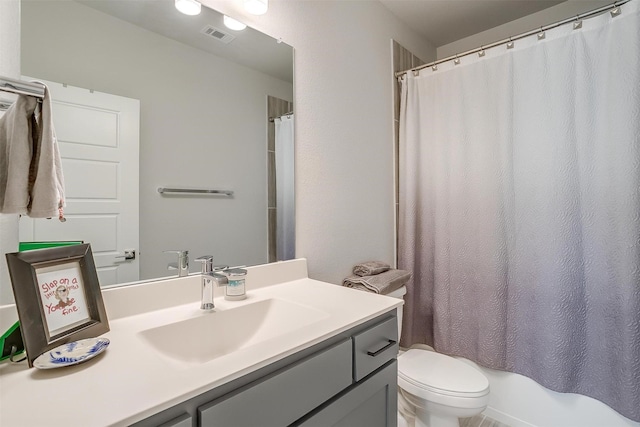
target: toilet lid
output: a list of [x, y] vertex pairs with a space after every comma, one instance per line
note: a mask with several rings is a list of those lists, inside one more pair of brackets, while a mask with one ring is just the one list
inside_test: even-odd
[[398, 375], [404, 380], [419, 388], [442, 394], [454, 396], [477, 397], [488, 393], [489, 384], [488, 380], [481, 372], [469, 365], [452, 357], [431, 351], [412, 349], [407, 351], [398, 357]]

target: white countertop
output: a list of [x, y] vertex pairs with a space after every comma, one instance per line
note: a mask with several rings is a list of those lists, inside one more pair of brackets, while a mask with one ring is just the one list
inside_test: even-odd
[[[328, 315], [304, 327], [203, 363], [189, 363], [179, 362], [155, 350], [139, 335], [141, 331], [187, 318], [206, 315], [199, 308], [199, 278], [193, 277], [158, 283], [152, 282], [103, 292], [111, 330], [102, 336], [109, 338], [111, 343], [107, 350], [96, 358], [75, 366], [49, 370], [28, 369], [26, 362], [16, 364], [0, 363], [0, 426], [114, 426], [129, 425], [322, 341], [402, 305], [402, 300], [354, 290], [302, 277], [301, 270], [306, 277], [306, 261], [296, 261], [269, 265], [268, 277], [261, 274], [260, 267], [251, 267], [247, 282], [248, 298], [242, 301], [227, 301], [220, 297], [215, 298], [216, 312], [267, 299], [279, 299], [322, 311]], [[189, 297], [189, 302], [171, 306], [170, 299], [157, 294], [162, 287]], [[275, 277], [292, 280], [273, 284]], [[294, 274], [281, 274], [288, 267]]]

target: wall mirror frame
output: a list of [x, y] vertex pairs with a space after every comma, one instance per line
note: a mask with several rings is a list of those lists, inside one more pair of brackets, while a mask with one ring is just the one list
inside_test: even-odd
[[[67, 186], [67, 222], [20, 220], [20, 241], [90, 241], [102, 286], [176, 275], [166, 267], [176, 260], [164, 250], [188, 250], [192, 258], [212, 254], [217, 265], [256, 265], [288, 258], [278, 258], [277, 249], [276, 163], [274, 118], [293, 112], [293, 48], [253, 29], [233, 31], [224, 27], [222, 14], [203, 6], [201, 15], [194, 17], [179, 14], [171, 0], [120, 1], [116, 0], [23, 0], [21, 6], [21, 72], [24, 77], [40, 79], [50, 84], [54, 106], [54, 122], [58, 136]], [[113, 154], [127, 142], [122, 129], [138, 130], [138, 152], [123, 163]], [[234, 195], [159, 194], [158, 187], [228, 190]], [[126, 226], [119, 207], [132, 189], [137, 206], [132, 212], [133, 226]], [[102, 106], [93, 106], [75, 98], [56, 97], [75, 91], [89, 100], [105, 96]], [[138, 167], [137, 175], [122, 174], [127, 161]], [[140, 120], [132, 124], [124, 118], [127, 111]], [[132, 102], [123, 107], [106, 95]], [[121, 244], [139, 231], [137, 242]], [[279, 174], [293, 180], [293, 172]], [[293, 204], [288, 212], [293, 221]], [[289, 241], [296, 239], [290, 230]], [[192, 263], [191, 273], [199, 267]]]

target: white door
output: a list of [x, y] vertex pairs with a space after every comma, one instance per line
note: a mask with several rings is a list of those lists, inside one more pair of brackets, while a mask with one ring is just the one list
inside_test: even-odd
[[[33, 219], [23, 216], [20, 221], [20, 241], [83, 241], [91, 244], [101, 286], [139, 280], [139, 100], [101, 93], [35, 78], [23, 77], [27, 81], [36, 80], [41, 81], [49, 87], [52, 100], [52, 114], [59, 145], [65, 182], [66, 200], [65, 216], [67, 221], [62, 223], [56, 219]], [[135, 259], [124, 259], [125, 251], [135, 251]]]

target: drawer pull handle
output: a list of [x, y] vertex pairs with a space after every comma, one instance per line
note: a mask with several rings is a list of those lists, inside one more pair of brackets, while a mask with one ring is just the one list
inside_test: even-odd
[[368, 351], [367, 352], [368, 355], [374, 357], [396, 344], [396, 341], [394, 340], [388, 339], [388, 343], [378, 350], [374, 352]]

